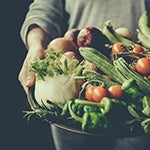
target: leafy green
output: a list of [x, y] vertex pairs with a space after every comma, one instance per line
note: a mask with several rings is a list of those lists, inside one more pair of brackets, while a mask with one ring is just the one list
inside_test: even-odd
[[150, 116], [150, 97], [148, 96], [144, 96], [142, 102], [143, 104], [143, 108], [142, 113], [148, 116]]
[[31, 66], [29, 71], [34, 73], [36, 74], [38, 79], [40, 79], [44, 80], [45, 75], [46, 76], [49, 76], [54, 77], [61, 74], [72, 74], [76, 69], [79, 63], [78, 60], [74, 59], [73, 59], [69, 65], [68, 64], [66, 59], [62, 64], [61, 60], [62, 54], [60, 52], [56, 52], [49, 48], [44, 52], [46, 53], [46, 57], [45, 58], [41, 60], [42, 59], [38, 58], [32, 63], [31, 62]]

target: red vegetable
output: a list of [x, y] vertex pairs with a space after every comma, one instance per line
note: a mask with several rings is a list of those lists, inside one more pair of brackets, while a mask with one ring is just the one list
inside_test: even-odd
[[138, 45], [137, 45], [133, 48], [133, 52], [143, 52], [144, 50], [142, 46]]
[[145, 57], [140, 59], [139, 59], [136, 64], [136, 69], [140, 74], [144, 75], [150, 73], [150, 59], [149, 59]]
[[118, 85], [114, 85], [110, 87], [109, 88], [108, 90], [110, 97], [115, 98], [120, 98], [121, 97], [123, 92], [121, 88], [122, 87]]
[[87, 87], [85, 92], [85, 96], [88, 101], [93, 101], [93, 92], [96, 86], [91, 85]]
[[122, 44], [123, 45], [121, 42], [118, 42], [116, 43], [112, 46], [112, 52], [113, 54], [122, 52], [123, 50]]
[[107, 90], [104, 88], [100, 86], [92, 86], [92, 85], [88, 87], [87, 88], [85, 92], [85, 96], [88, 101], [91, 101], [100, 102], [102, 98], [106, 97], [107, 95]]

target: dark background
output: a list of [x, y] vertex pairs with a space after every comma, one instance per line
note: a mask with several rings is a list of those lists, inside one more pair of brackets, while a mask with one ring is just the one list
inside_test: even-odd
[[0, 67], [0, 74], [1, 94], [0, 102], [1, 100], [0, 111], [0, 149], [3, 150], [11, 150], [9, 149], [16, 150], [53, 150], [53, 143], [51, 137], [51, 133], [49, 124], [43, 122], [39, 119], [34, 118], [29, 122], [25, 119], [23, 119], [23, 115], [22, 111], [29, 110], [28, 104], [27, 103], [26, 96], [18, 80], [18, 75], [27, 52], [27, 50], [24, 45], [20, 37], [20, 29], [24, 19], [30, 3], [33, 1], [31, 0], [19, 0], [7, 1], [7, 0], [1, 4], [0, 14], [1, 20], [0, 25], [1, 33], [0, 38], [1, 36], [1, 45], [0, 52], [1, 50]]

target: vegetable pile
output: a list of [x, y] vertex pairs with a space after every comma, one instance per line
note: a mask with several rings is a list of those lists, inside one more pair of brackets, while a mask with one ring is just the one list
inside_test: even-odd
[[[37, 102], [37, 107], [30, 111], [25, 111], [28, 118], [34, 114], [45, 120], [50, 121], [52, 116], [56, 118], [60, 122], [68, 126], [91, 132], [102, 132], [114, 134], [133, 134], [150, 132], [150, 44], [150, 34], [146, 35], [150, 32], [147, 22], [147, 15], [145, 11], [139, 20], [138, 42], [133, 42], [131, 38], [131, 33], [129, 29], [123, 28], [116, 30], [114, 30], [110, 21], [106, 22], [103, 30], [100, 30], [94, 27], [88, 27], [82, 30], [77, 29], [73, 29], [67, 32], [63, 37], [52, 40], [45, 52], [45, 58], [42, 60], [38, 59], [31, 64], [29, 72], [34, 72], [36, 76], [35, 91], [34, 95]], [[127, 33], [123, 33], [124, 30]]]

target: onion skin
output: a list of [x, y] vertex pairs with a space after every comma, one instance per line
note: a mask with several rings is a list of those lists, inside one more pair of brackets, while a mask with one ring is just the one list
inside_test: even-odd
[[68, 99], [78, 97], [81, 86], [80, 88], [80, 84], [77, 79], [76, 81], [73, 76], [69, 75], [59, 75], [55, 77], [45, 77], [44, 80], [37, 80], [35, 84], [35, 91], [34, 95], [37, 102], [40, 106], [43, 106], [43, 104], [47, 107], [49, 108], [50, 106], [48, 102], [46, 101], [51, 101], [51, 102], [64, 104]]
[[132, 38], [132, 34], [130, 29], [124, 27], [119, 27], [121, 28], [117, 28], [115, 31], [117, 34], [125, 38], [130, 39]]
[[69, 30], [65, 33], [64, 37], [67, 39], [73, 41], [77, 46], [77, 37], [80, 31], [79, 29], [75, 28]]
[[67, 39], [63, 37], [58, 37], [60, 38], [57, 38], [53, 40], [49, 43], [48, 47], [55, 51], [60, 51], [61, 54], [62, 52], [62, 54], [68, 51], [75, 51], [77, 48], [75, 44], [75, 43], [70, 40]]

